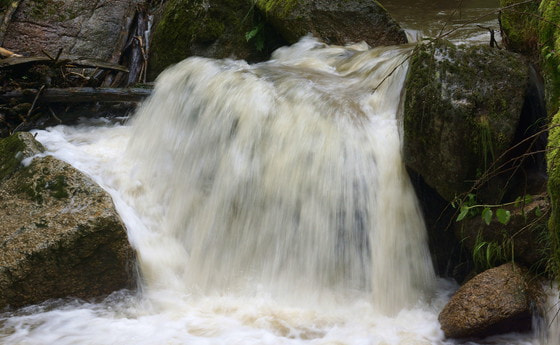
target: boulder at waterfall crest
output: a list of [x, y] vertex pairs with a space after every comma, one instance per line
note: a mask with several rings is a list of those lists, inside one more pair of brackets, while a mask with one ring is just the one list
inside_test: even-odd
[[350, 0], [342, 2], [319, 0], [289, 1], [267, 0], [256, 0], [256, 6], [265, 13], [268, 19], [289, 43], [295, 43], [303, 36], [309, 33], [331, 44], [343, 45], [348, 43], [364, 41], [371, 46], [383, 46], [407, 43], [407, 39], [403, 30], [391, 17], [379, 2], [370, 0]]
[[[447, 201], [452, 201], [457, 196], [469, 190], [473, 184], [513, 143], [522, 112], [526, 91], [529, 84], [529, 71], [527, 62], [520, 56], [510, 52], [482, 46], [458, 47], [446, 41], [439, 40], [432, 43], [418, 46], [412, 58], [407, 81], [404, 122], [404, 157], [406, 165], [416, 172]], [[500, 201], [506, 182], [494, 179], [485, 194], [489, 200]]]
[[28, 166], [20, 165], [22, 160], [43, 150], [30, 133], [18, 133], [0, 141], [0, 241], [0, 308], [21, 306], [40, 302], [53, 298], [72, 297], [89, 298], [108, 294], [119, 289], [133, 287], [132, 269], [133, 251], [128, 242], [125, 228], [115, 210], [110, 196], [89, 178], [68, 164], [49, 156], [34, 159]]

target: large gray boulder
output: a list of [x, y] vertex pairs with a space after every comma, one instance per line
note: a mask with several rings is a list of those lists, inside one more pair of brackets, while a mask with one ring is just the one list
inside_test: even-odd
[[23, 0], [19, 6], [6, 30], [3, 43], [4, 47], [20, 54], [42, 55], [42, 49], [54, 56], [61, 47], [64, 55], [81, 56], [108, 60], [115, 54], [120, 54], [121, 47], [119, 43], [128, 35], [126, 24], [134, 14], [135, 8], [143, 0], [102, 0], [98, 1], [80, 0], [47, 0], [43, 1], [29, 0]]
[[293, 43], [309, 33], [330, 44], [336, 44], [340, 45], [364, 41], [373, 47], [407, 43], [406, 35], [400, 26], [393, 20], [385, 9], [375, 0], [350, 0], [342, 1], [320, 0], [294, 0], [288, 1], [266, 0], [257, 0], [256, 5], [265, 15], [276, 29], [288, 42]]
[[[404, 159], [407, 166], [418, 174], [447, 201], [452, 201], [457, 196], [470, 190], [474, 181], [483, 176], [484, 172], [514, 143], [530, 79], [528, 64], [520, 55], [486, 46], [458, 47], [446, 41], [439, 40], [417, 47], [411, 59], [406, 86], [406, 97], [404, 111]], [[488, 202], [500, 201], [507, 177], [502, 185], [496, 178], [490, 183], [485, 195]]]
[[110, 196], [89, 178], [68, 164], [49, 156], [34, 159], [29, 166], [20, 165], [21, 160], [43, 150], [30, 133], [18, 133], [0, 141], [0, 230], [0, 308], [21, 306], [40, 302], [52, 298], [72, 297], [89, 298], [105, 295], [119, 289], [133, 287], [134, 281], [132, 269], [134, 253], [128, 242], [126, 231], [115, 210]]
[[532, 279], [527, 270], [513, 263], [509, 263], [486, 271], [474, 277], [465, 284], [455, 293], [439, 315], [439, 320], [446, 337], [452, 338], [475, 337], [482, 337], [499, 333], [528, 331], [531, 327], [531, 311], [530, 307], [533, 300], [537, 295], [531, 283]]

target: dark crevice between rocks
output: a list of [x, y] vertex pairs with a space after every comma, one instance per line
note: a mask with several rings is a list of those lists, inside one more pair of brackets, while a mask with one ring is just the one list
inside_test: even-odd
[[471, 258], [471, 254], [464, 249], [459, 241], [455, 236], [453, 229], [455, 225], [456, 210], [432, 188], [426, 184], [422, 177], [410, 169], [407, 169], [418, 199], [420, 203], [428, 234], [428, 243], [435, 271], [438, 276], [453, 278], [458, 282], [462, 282], [472, 270], [474, 266]]
[[526, 94], [518, 127], [515, 136], [514, 143], [522, 143], [510, 152], [509, 157], [513, 164], [519, 164], [512, 179], [516, 184], [510, 185], [507, 192], [504, 197], [504, 201], [511, 201], [516, 199], [517, 197], [529, 194], [534, 195], [545, 193], [547, 180], [545, 151], [547, 143], [547, 116], [544, 92], [544, 86], [542, 76], [538, 73], [532, 64], [529, 70], [529, 83]]

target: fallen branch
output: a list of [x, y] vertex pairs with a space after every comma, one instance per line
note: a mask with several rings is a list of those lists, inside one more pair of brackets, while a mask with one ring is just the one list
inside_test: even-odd
[[[103, 88], [81, 87], [76, 87], [72, 88], [44, 88], [35, 103], [76, 103], [99, 102], [139, 102], [143, 100], [151, 94], [152, 90], [144, 88]], [[23, 90], [16, 90], [0, 93], [0, 101], [7, 102], [11, 100], [16, 100], [19, 102], [28, 102], [33, 101], [38, 94], [39, 90], [35, 89], [25, 89]]]
[[96, 68], [112, 70], [124, 72], [129, 72], [126, 67], [116, 64], [99, 60], [83, 58], [72, 59], [67, 57], [56, 60], [49, 56], [38, 56], [34, 57], [13, 57], [0, 60], [0, 69], [26, 65], [27, 64], [45, 64], [54, 63], [63, 65], [69, 68], [75, 67], [88, 68]]

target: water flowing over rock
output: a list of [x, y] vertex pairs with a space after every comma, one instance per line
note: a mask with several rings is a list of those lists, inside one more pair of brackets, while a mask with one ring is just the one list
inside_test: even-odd
[[528, 331], [531, 327], [531, 315], [532, 289], [531, 282], [532, 276], [529, 275], [528, 271], [513, 263], [509, 263], [486, 271], [476, 276], [466, 283], [456, 292], [440, 314], [439, 319], [442, 329], [447, 337], [453, 338], [474, 337], [482, 337], [499, 333]]
[[51, 298], [72, 297], [89, 298], [108, 294], [116, 290], [132, 286], [132, 262], [134, 255], [128, 242], [124, 226], [116, 213], [110, 196], [90, 179], [68, 164], [49, 156], [34, 159], [27, 167], [19, 163], [25, 158], [40, 152], [42, 148], [29, 133], [18, 133], [0, 141], [0, 222], [2, 226], [0, 230], [0, 308], [14, 307], [41, 302]]
[[293, 43], [309, 33], [321, 39], [330, 44], [336, 44], [340, 45], [364, 41], [373, 47], [401, 44], [408, 42], [405, 33], [382, 6], [377, 1], [369, 0], [333, 1], [325, 0], [282, 1], [274, 0], [257, 0], [256, 4], [259, 9], [266, 14], [267, 18], [289, 43]]
[[[6, 31], [3, 44], [7, 48], [15, 52], [38, 55], [42, 55], [43, 50], [55, 57], [61, 47], [65, 55], [92, 57], [105, 60], [110, 59], [117, 49], [120, 54], [119, 40], [127, 22], [126, 18], [134, 15], [135, 6], [143, 0], [102, 0], [98, 1], [80, 0], [45, 0], [41, 1], [23, 0], [20, 5]], [[124, 40], [128, 32], [124, 29]]]
[[277, 50], [270, 62], [253, 65], [238, 61], [220, 61], [198, 58], [187, 59], [161, 74], [153, 94], [136, 116], [128, 154], [137, 162], [139, 184], [150, 187], [146, 204], [159, 204], [166, 212], [155, 218], [162, 220], [157, 230], [165, 241], [166, 252], [152, 262], [143, 261], [143, 266], [148, 286], [163, 284], [179, 291], [202, 291], [205, 295], [233, 291], [242, 294], [254, 294], [256, 286], [276, 296], [305, 303], [321, 295], [365, 291], [381, 313], [394, 313], [404, 305], [411, 306], [431, 289], [433, 271], [427, 250], [424, 225], [400, 156], [400, 138], [396, 116], [410, 47], [367, 49], [365, 43], [348, 48], [327, 46], [309, 37], [295, 45]]
[[[451, 201], [460, 194], [469, 191], [475, 181], [513, 144], [530, 80], [528, 63], [517, 54], [488, 47], [457, 47], [448, 42], [439, 40], [432, 43], [419, 46], [412, 57], [407, 82], [404, 121], [404, 158], [407, 166], [416, 172], [446, 200]], [[487, 200], [500, 201], [503, 196], [505, 182], [494, 178], [485, 192]]]

